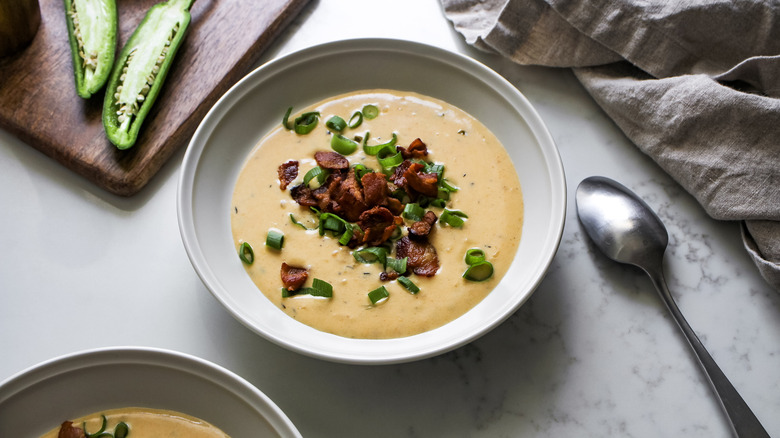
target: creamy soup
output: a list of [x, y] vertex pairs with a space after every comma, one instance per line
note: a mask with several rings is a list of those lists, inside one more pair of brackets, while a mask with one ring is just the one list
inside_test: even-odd
[[94, 434], [101, 430], [104, 416], [106, 420], [104, 432], [109, 433], [113, 436], [122, 434], [117, 426], [121, 423], [127, 425], [127, 438], [228, 438], [226, 434], [216, 427], [200, 419], [174, 411], [143, 408], [131, 407], [103, 411], [72, 420], [68, 423], [57, 427], [40, 438], [52, 438], [77, 436], [71, 428], [78, 428], [85, 429], [87, 433]]
[[[308, 134], [297, 134], [281, 125], [261, 139], [245, 163], [236, 183], [231, 210], [232, 233], [237, 252], [245, 241], [254, 249], [254, 262], [244, 265], [253, 282], [272, 303], [290, 316], [319, 330], [351, 338], [393, 338], [413, 335], [436, 328], [459, 317], [485, 298], [498, 283], [512, 262], [521, 237], [523, 205], [520, 183], [509, 156], [495, 136], [481, 123], [465, 112], [440, 100], [413, 93], [388, 90], [366, 90], [333, 97], [296, 113], [318, 111], [321, 116], [316, 128]], [[408, 277], [420, 290], [413, 295], [396, 280], [380, 280], [381, 264], [359, 264], [352, 255], [353, 249], [338, 243], [339, 237], [303, 229], [291, 221], [290, 215], [309, 229], [316, 227], [317, 215], [293, 199], [290, 188], [300, 184], [305, 174], [317, 165], [314, 156], [317, 151], [331, 151], [331, 133], [325, 122], [335, 114], [346, 120], [367, 104], [376, 105], [380, 114], [371, 120], [365, 118], [360, 126], [342, 131], [344, 137], [362, 139], [369, 132], [369, 146], [386, 142], [396, 133], [398, 146], [408, 146], [418, 137], [427, 147], [426, 161], [444, 165], [444, 178], [459, 190], [451, 193], [445, 207], [468, 215], [460, 228], [436, 222], [428, 238], [435, 248], [439, 261], [439, 270], [431, 277], [412, 275]], [[333, 285], [332, 298], [301, 295], [282, 297], [281, 263], [308, 269], [307, 287], [315, 277]], [[494, 274], [484, 282], [467, 281], [462, 275], [468, 266], [464, 261], [464, 254], [471, 248], [480, 248], [494, 267]], [[294, 159], [300, 164], [297, 178], [282, 191], [277, 171], [280, 165]], [[377, 170], [377, 157], [367, 155], [359, 146], [356, 152], [345, 156], [352, 165], [360, 163]], [[265, 245], [267, 232], [272, 229], [284, 234], [282, 250], [276, 250]], [[366, 294], [384, 285], [389, 297], [373, 305]], [[428, 206], [439, 217], [444, 209]], [[407, 221], [401, 228], [404, 234], [412, 221]]]

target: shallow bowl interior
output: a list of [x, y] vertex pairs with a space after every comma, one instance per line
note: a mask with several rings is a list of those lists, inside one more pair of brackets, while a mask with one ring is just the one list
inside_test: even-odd
[[[237, 83], [209, 112], [194, 135], [185, 156], [180, 176], [178, 198], [179, 225], [185, 248], [196, 271], [206, 286], [234, 317], [262, 336], [289, 349], [318, 358], [348, 363], [374, 364], [404, 362], [432, 356], [465, 344], [493, 328], [516, 310], [532, 293], [543, 277], [559, 245], [564, 223], [566, 199], [565, 177], [557, 149], [542, 120], [528, 101], [515, 87], [487, 67], [467, 57], [423, 44], [397, 40], [359, 39], [324, 44], [285, 56], [262, 66]], [[383, 88], [417, 92], [454, 104], [482, 121], [505, 146], [517, 170], [523, 191], [525, 210], [521, 243], [508, 273], [485, 300], [461, 317], [440, 328], [411, 337], [383, 340], [348, 339], [319, 331], [295, 321], [275, 307], [259, 292], [244, 270], [234, 250], [230, 226], [230, 204], [234, 185], [246, 157], [259, 140], [278, 123], [288, 106], [301, 108], [341, 93], [370, 88]]]
[[117, 347], [80, 352], [54, 359], [19, 373], [0, 384], [0, 437], [37, 437], [58, 426], [64, 421], [108, 409], [127, 407], [144, 407], [178, 411], [204, 420], [218, 427], [231, 436], [301, 436], [281, 410], [266, 396], [256, 388], [235, 374], [205, 360], [172, 351], [148, 348], [123, 348]]

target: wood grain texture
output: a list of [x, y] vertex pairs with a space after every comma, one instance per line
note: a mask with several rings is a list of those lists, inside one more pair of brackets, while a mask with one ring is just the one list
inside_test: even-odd
[[[142, 127], [137, 143], [130, 149], [121, 152], [107, 140], [101, 123], [103, 92], [85, 101], [76, 94], [62, 0], [40, 0], [42, 22], [37, 35], [28, 48], [13, 56], [0, 60], [0, 126], [35, 148], [108, 191], [123, 196], [130, 196], [141, 190], [178, 148], [186, 144], [202, 119], [219, 97], [248, 72], [264, 50], [309, 0], [197, 0], [192, 9], [192, 21], [186, 37], [169, 72], [165, 85]], [[119, 26], [118, 53], [147, 11], [157, 0], [118, 0]]]

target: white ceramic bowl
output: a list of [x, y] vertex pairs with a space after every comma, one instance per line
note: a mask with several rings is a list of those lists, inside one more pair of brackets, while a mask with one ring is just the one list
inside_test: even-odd
[[300, 437], [300, 433], [280, 409], [265, 395], [246, 381], [233, 373], [207, 361], [176, 352], [149, 348], [106, 348], [67, 355], [41, 364], [13, 376], [0, 384], [0, 437], [37, 437], [58, 426], [64, 421], [107, 409], [136, 406], [172, 410], [200, 418], [220, 428], [231, 437]]
[[[326, 360], [360, 364], [396, 363], [429, 357], [455, 348], [477, 338], [502, 322], [526, 301], [543, 278], [557, 250], [563, 230], [566, 205], [566, 187], [564, 173], [557, 149], [542, 120], [525, 97], [511, 84], [489, 68], [467, 57], [423, 44], [396, 40], [359, 39], [329, 43], [299, 51], [261, 66], [230, 89], [212, 108], [194, 134], [183, 161], [178, 189], [178, 214], [181, 236], [191, 262], [204, 284], [235, 318], [269, 340], [294, 351]], [[437, 329], [410, 337], [382, 340], [350, 339], [318, 331], [291, 318], [273, 305], [257, 289], [244, 270], [233, 246], [230, 222], [230, 203], [235, 182], [246, 157], [258, 141], [277, 124], [288, 106], [301, 108], [338, 94], [369, 88], [384, 88], [416, 92], [444, 100], [461, 108], [483, 122], [507, 148], [519, 175], [525, 203], [525, 217], [520, 245], [509, 271], [495, 289], [479, 304], [461, 317]]]

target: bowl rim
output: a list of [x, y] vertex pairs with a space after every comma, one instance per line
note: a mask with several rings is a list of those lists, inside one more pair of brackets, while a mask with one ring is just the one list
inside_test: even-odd
[[[408, 362], [438, 355], [468, 343], [488, 332], [501, 323], [519, 308], [532, 294], [544, 278], [561, 243], [566, 215], [566, 179], [560, 154], [549, 131], [538, 113], [525, 96], [512, 84], [490, 68], [474, 59], [462, 54], [422, 43], [399, 39], [379, 38], [358, 38], [329, 42], [301, 49], [274, 59], [256, 68], [240, 80], [224, 94], [208, 112], [196, 130], [187, 148], [181, 166], [177, 196], [177, 213], [181, 237], [187, 254], [197, 274], [210, 293], [242, 324], [271, 342], [295, 352], [320, 359], [351, 364], [384, 364]], [[194, 188], [199, 161], [211, 136], [229, 110], [256, 87], [261, 86], [266, 77], [277, 74], [313, 58], [319, 58], [367, 50], [401, 53], [410, 56], [426, 57], [458, 69], [474, 78], [506, 93], [513, 101], [523, 106], [525, 113], [522, 118], [537, 141], [544, 146], [539, 151], [548, 165], [548, 176], [553, 192], [551, 196], [551, 220], [546, 231], [550, 239], [533, 274], [534, 281], [529, 286], [527, 292], [500, 316], [491, 320], [476, 331], [422, 351], [398, 353], [368, 357], [355, 353], [348, 354], [302, 347], [291, 341], [258, 328], [243, 316], [221, 294], [222, 285], [209, 264], [198, 239], [192, 215]], [[382, 343], [389, 341], [384, 339], [359, 341]]]
[[0, 382], [0, 406], [22, 393], [41, 384], [54, 381], [70, 374], [98, 367], [124, 366], [149, 366], [168, 369], [178, 373], [188, 374], [211, 383], [237, 398], [257, 412], [265, 422], [282, 436], [301, 436], [298, 430], [284, 412], [265, 394], [252, 384], [237, 374], [217, 364], [190, 354], [162, 348], [135, 346], [112, 346], [82, 350], [65, 354], [46, 360], [22, 370]]

